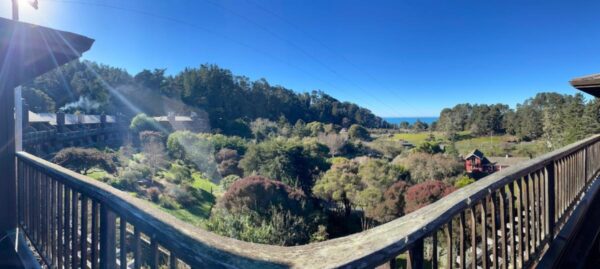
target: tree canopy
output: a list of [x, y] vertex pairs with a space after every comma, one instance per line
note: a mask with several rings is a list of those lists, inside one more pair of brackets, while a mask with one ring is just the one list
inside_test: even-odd
[[52, 160], [53, 162], [70, 169], [85, 174], [87, 174], [90, 169], [95, 167], [100, 168], [110, 173], [116, 172], [116, 167], [111, 156], [101, 151], [94, 148], [77, 148], [71, 147], [63, 149], [56, 154]]

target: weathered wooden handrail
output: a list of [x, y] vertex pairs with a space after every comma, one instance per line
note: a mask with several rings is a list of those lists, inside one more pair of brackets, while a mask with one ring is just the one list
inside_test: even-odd
[[[396, 256], [404, 252], [408, 253], [408, 265], [413, 268], [422, 268], [426, 258], [436, 268], [440, 266], [465, 268], [473, 265], [485, 268], [523, 268], [531, 266], [544, 251], [544, 245], [551, 242], [582, 194], [600, 169], [600, 136], [594, 136], [563, 148], [493, 174], [459, 190], [430, 205], [396, 220], [363, 232], [340, 238], [301, 246], [283, 247], [249, 243], [216, 235], [179, 220], [159, 209], [154, 205], [104, 184], [23, 152], [17, 153], [19, 185], [19, 221], [30, 239], [47, 262], [60, 267], [82, 259], [92, 265], [98, 264], [104, 268], [115, 268], [117, 259], [126, 263], [131, 258], [126, 255], [116, 257], [116, 246], [120, 248], [122, 242], [132, 254], [138, 266], [141, 261], [155, 268], [162, 264], [175, 268], [179, 264], [187, 264], [194, 268], [371, 268], [384, 264], [394, 267]], [[140, 233], [150, 238], [151, 246], [145, 251], [140, 251]], [[59, 248], [57, 237], [72, 243], [71, 252]], [[159, 247], [168, 251], [177, 259], [159, 259]], [[129, 224], [136, 230], [132, 239], [124, 235]], [[92, 244], [87, 244], [80, 238], [90, 238]], [[121, 234], [125, 240], [116, 240], [116, 234]], [[89, 229], [80, 229], [82, 222]], [[75, 229], [69, 232], [65, 225]]]

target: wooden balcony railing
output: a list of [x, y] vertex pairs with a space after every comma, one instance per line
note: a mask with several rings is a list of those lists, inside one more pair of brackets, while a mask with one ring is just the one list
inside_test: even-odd
[[396, 262], [406, 260], [408, 268], [478, 268], [529, 268], [535, 264], [561, 229], [582, 196], [595, 179], [600, 168], [600, 136], [594, 136], [553, 152], [493, 174], [459, 190], [428, 206], [394, 221], [360, 233], [328, 241], [293, 247], [282, 247], [248, 243], [216, 235], [176, 219], [151, 204], [109, 186], [23, 152], [17, 153], [19, 224], [46, 264], [55, 267], [122, 268], [159, 267], [176, 268], [372, 268], [379, 266], [394, 268], [402, 266]]

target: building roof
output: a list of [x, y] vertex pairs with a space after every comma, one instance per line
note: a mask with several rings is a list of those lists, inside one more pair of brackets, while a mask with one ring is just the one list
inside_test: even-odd
[[[175, 116], [174, 119], [177, 122], [193, 122], [193, 119], [189, 116]], [[170, 121], [168, 116], [160, 116], [158, 117], [153, 117], [153, 119], [159, 122], [168, 122]]]
[[476, 149], [474, 150], [470, 153], [465, 156], [465, 159], [470, 158], [468, 157], [474, 156], [481, 159], [485, 158], [484, 154], [480, 151], [480, 150]]
[[22, 84], [63, 64], [80, 57], [82, 53], [90, 49], [94, 40], [87, 37], [68, 32], [60, 31], [27, 23], [1, 18], [0, 19], [0, 70], [2, 70], [0, 80], [1, 87], [12, 88]]
[[576, 88], [587, 93], [592, 95], [596, 97], [600, 97], [600, 73], [596, 74], [594, 74], [580, 77], [572, 79], [570, 82], [571, 85]]
[[464, 159], [467, 159], [473, 156], [477, 158], [481, 159], [481, 164], [487, 164], [491, 163], [489, 159], [484, 156], [483, 152], [477, 149], [475, 149], [470, 153], [465, 156]]
[[[65, 114], [65, 124], [70, 125], [83, 123], [84, 124], [97, 124], [101, 123], [101, 115], [85, 115]], [[32, 123], [39, 122], [44, 123], [48, 123], [52, 125], [56, 125], [56, 113], [36, 113], [29, 110], [29, 122]], [[113, 116], [106, 116], [106, 123], [115, 123], [115, 117]]]

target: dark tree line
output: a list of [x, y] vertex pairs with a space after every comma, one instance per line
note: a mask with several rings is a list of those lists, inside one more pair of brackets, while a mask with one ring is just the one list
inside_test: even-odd
[[547, 142], [548, 148], [556, 148], [579, 140], [590, 134], [594, 134], [600, 132], [600, 102], [597, 98], [586, 102], [582, 94], [571, 95], [554, 93], [539, 93], [534, 97], [526, 100], [512, 109], [503, 104], [485, 105], [460, 104], [453, 107], [442, 110], [437, 125], [437, 129], [445, 132], [451, 137], [455, 137], [458, 132], [469, 131], [474, 135], [507, 134], [514, 135], [524, 141], [542, 139]]
[[[264, 118], [276, 121], [283, 118], [292, 124], [301, 119], [305, 122], [316, 121], [335, 124], [345, 127], [357, 124], [367, 127], [387, 127], [387, 123], [368, 110], [350, 102], [342, 102], [321, 91], [298, 93], [284, 87], [271, 85], [264, 79], [253, 81], [246, 77], [233, 75], [229, 70], [213, 65], [202, 65], [197, 68], [188, 68], [172, 76], [165, 75], [165, 69], [144, 70], [133, 76], [121, 69], [86, 61], [75, 61], [41, 76], [27, 86], [27, 101], [38, 111], [55, 108], [70, 111], [78, 110], [89, 113], [121, 113], [131, 116], [143, 112], [149, 115], [164, 114], [169, 110], [179, 112], [201, 109], [207, 112], [212, 127], [220, 129], [225, 132], [239, 127], [241, 121], [248, 123], [257, 118]], [[89, 105], [85, 106], [67, 105], [83, 98]], [[177, 102], [178, 106], [170, 105]]]

